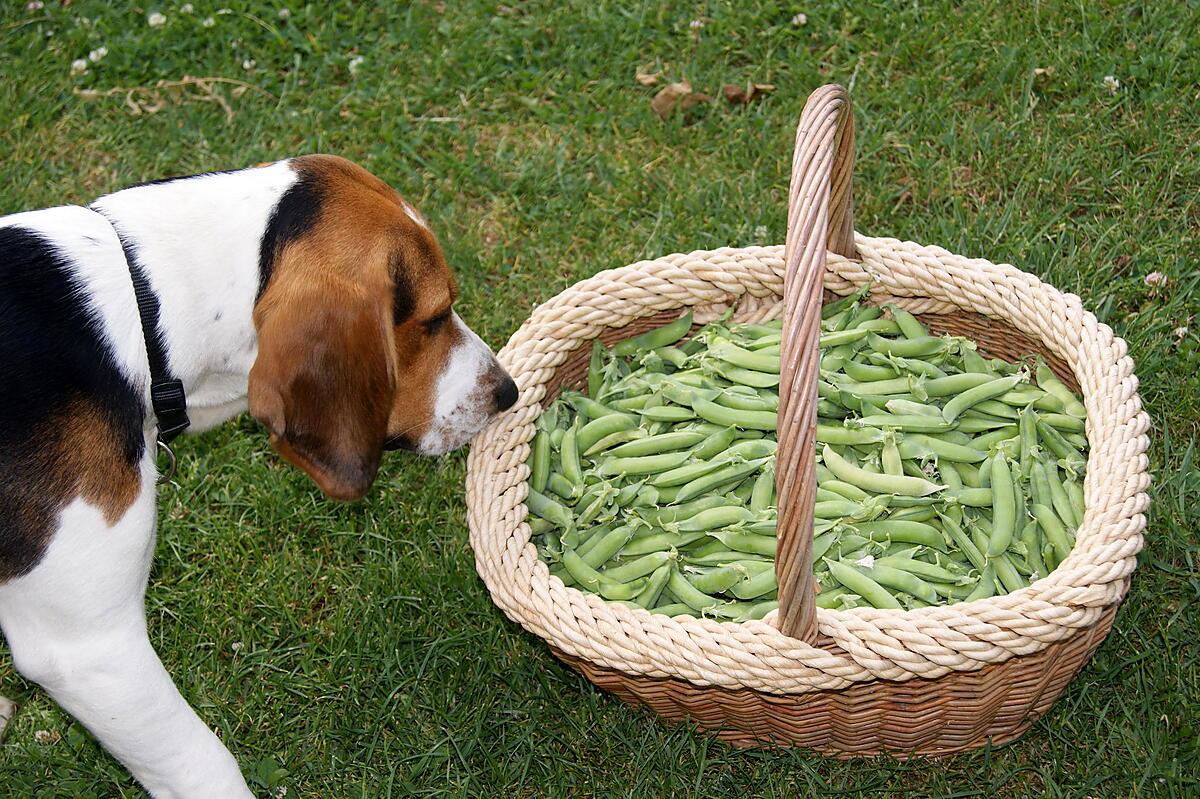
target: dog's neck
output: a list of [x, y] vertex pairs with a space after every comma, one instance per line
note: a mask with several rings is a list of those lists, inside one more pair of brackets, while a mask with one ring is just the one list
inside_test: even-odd
[[205, 175], [133, 187], [100, 198], [93, 204], [133, 246], [136, 257], [160, 303], [159, 327], [168, 352], [169, 368], [183, 383], [187, 393], [188, 413], [196, 430], [206, 429], [244, 410], [248, 376], [257, 354], [257, 338], [252, 316], [260, 285], [260, 244], [275, 207], [296, 176], [285, 161], [265, 167]]

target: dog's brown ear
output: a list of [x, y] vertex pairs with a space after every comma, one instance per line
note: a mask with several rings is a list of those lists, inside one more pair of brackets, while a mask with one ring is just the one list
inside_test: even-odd
[[286, 300], [263, 303], [256, 311], [259, 351], [249, 376], [249, 407], [252, 414], [269, 429], [272, 444], [281, 455], [305, 471], [329, 497], [347, 501], [361, 498], [373, 483], [382, 454], [395, 387], [391, 353], [389, 310], [358, 287], [342, 291], [333, 285], [290, 293]]

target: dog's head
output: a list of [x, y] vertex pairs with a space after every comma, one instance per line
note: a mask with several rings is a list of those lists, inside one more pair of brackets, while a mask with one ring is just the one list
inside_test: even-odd
[[298, 176], [275, 210], [262, 243], [263, 284], [254, 312], [259, 351], [249, 378], [249, 410], [268, 428], [273, 446], [287, 459], [308, 473], [326, 494], [345, 501], [360, 498], [372, 485], [383, 450], [405, 448], [427, 455], [439, 455], [465, 444], [494, 414], [511, 406], [517, 398], [516, 386], [481, 339], [454, 312], [457, 285], [425, 220], [388, 185], [353, 163], [332, 156], [304, 156], [288, 162]]

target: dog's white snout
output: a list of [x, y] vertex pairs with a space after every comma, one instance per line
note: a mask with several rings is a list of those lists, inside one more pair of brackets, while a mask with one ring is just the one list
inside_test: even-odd
[[464, 445], [481, 430], [495, 414], [512, 406], [517, 400], [517, 386], [499, 364], [489, 347], [454, 313], [452, 320], [460, 335], [460, 341], [451, 351], [437, 384], [431, 425], [418, 444], [417, 451], [427, 455], [439, 455]]

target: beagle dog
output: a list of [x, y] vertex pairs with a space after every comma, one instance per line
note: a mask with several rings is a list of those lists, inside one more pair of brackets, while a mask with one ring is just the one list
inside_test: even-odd
[[139, 185], [102, 197], [89, 207], [66, 206], [0, 217], [0, 625], [18, 671], [39, 685], [80, 722], [158, 799], [251, 797], [233, 756], [180, 695], [148, 641], [143, 602], [155, 540], [156, 434], [165, 433], [162, 382], [193, 430], [208, 429], [247, 409], [268, 429], [272, 446], [336, 500], [362, 498], [375, 477], [384, 450], [400, 448], [434, 456], [458, 448], [516, 399], [518, 389], [480, 338], [455, 314], [456, 283], [424, 218], [383, 181], [344, 159], [315, 154], [239, 171], [206, 174]]

